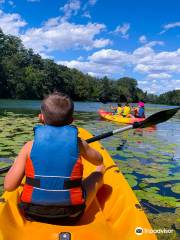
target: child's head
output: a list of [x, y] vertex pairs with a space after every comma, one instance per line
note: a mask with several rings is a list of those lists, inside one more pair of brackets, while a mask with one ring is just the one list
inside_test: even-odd
[[116, 104], [119, 106], [117, 107], [121, 107], [122, 106], [121, 103]]
[[71, 123], [73, 119], [72, 114], [73, 116], [74, 106], [74, 105], [70, 97], [67, 95], [63, 93], [59, 92], [54, 92], [56, 93], [51, 94], [44, 98], [41, 105], [41, 110], [43, 118], [45, 124], [51, 125], [58, 126], [66, 125]]
[[138, 107], [144, 107], [144, 103], [140, 101], [139, 103], [138, 101]]

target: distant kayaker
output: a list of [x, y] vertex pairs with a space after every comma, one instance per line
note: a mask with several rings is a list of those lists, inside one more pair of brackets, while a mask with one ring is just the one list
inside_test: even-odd
[[118, 103], [118, 106], [116, 112], [117, 115], [122, 115], [123, 109], [123, 107], [121, 103]]
[[119, 115], [121, 115], [123, 111], [123, 107], [121, 103], [116, 104], [119, 106], [116, 107], [110, 106], [113, 111], [114, 109], [114, 114]]
[[125, 117], [131, 117], [131, 113], [130, 115], [131, 111], [131, 109], [128, 103], [127, 102], [123, 108], [122, 116]]
[[[26, 178], [22, 193], [19, 200], [19, 206], [26, 218], [37, 221], [50, 223], [60, 221], [76, 222], [83, 214], [85, 210], [90, 204], [95, 197], [98, 190], [103, 185], [103, 174], [104, 168], [102, 155], [97, 151], [89, 146], [85, 140], [78, 138], [78, 129], [71, 124], [73, 120], [74, 105], [71, 99], [66, 95], [62, 93], [55, 93], [46, 97], [43, 101], [41, 107], [41, 119], [45, 125], [35, 125], [34, 132], [34, 140], [26, 143], [21, 150], [13, 165], [5, 177], [4, 185], [5, 191], [13, 191], [20, 185], [24, 175]], [[82, 180], [83, 170], [82, 157], [91, 163], [97, 166], [95, 171], [90, 174], [86, 179]]]
[[140, 101], [138, 104], [138, 106], [139, 107], [135, 108], [134, 113], [134, 117], [139, 118], [145, 118], [145, 111], [144, 106], [145, 106], [143, 102]]

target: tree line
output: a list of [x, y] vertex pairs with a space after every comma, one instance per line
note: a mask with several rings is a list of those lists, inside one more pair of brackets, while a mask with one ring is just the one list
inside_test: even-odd
[[170, 104], [180, 104], [179, 92], [175, 91], [163, 94], [159, 96], [148, 94], [140, 89], [137, 84], [137, 80], [129, 77], [124, 77], [117, 80], [110, 79], [106, 77], [100, 78], [93, 77], [87, 74], [84, 74], [76, 69], [71, 69], [65, 66], [57, 64], [52, 60], [48, 59], [43, 59], [39, 54], [35, 54], [32, 49], [26, 49], [19, 38], [11, 35], [5, 35], [0, 29], [0, 98], [23, 99], [42, 99], [43, 96], [54, 91], [62, 91], [68, 94], [76, 101], [83, 101], [87, 100], [92, 101], [104, 100], [104, 101], [127, 102], [136, 102], [140, 100], [146, 102]]

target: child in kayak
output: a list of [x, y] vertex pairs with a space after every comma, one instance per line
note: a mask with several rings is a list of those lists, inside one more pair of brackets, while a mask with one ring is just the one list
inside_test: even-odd
[[118, 115], [122, 115], [123, 110], [123, 106], [119, 103], [118, 102], [118, 106], [115, 114]]
[[[42, 222], [57, 223], [57, 221], [67, 222], [76, 222], [83, 215], [84, 211], [90, 204], [94, 198], [98, 190], [103, 185], [103, 174], [104, 168], [102, 155], [94, 149], [88, 145], [86, 141], [78, 137], [78, 130], [75, 126], [71, 125], [73, 118], [74, 104], [68, 96], [62, 93], [54, 93], [44, 99], [41, 106], [41, 118], [45, 125], [37, 125], [34, 129], [34, 140], [26, 143], [21, 150], [13, 165], [5, 177], [4, 185], [5, 191], [13, 191], [20, 185], [24, 175], [26, 179], [19, 201], [19, 206], [25, 216], [30, 219]], [[82, 180], [83, 174], [83, 170], [82, 157], [91, 163], [97, 166], [95, 171], [89, 175], [86, 179]]]
[[116, 104], [119, 106], [117, 107], [112, 107], [111, 105], [111, 109], [115, 111], [114, 114], [117, 115], [121, 115], [123, 111], [123, 105], [122, 107], [121, 103]]
[[143, 102], [139, 102], [138, 105], [138, 106], [139, 107], [135, 108], [134, 113], [134, 117], [139, 118], [145, 118], [145, 111], [144, 106], [145, 106]]
[[128, 103], [126, 103], [123, 109], [122, 116], [125, 117], [131, 117], [131, 109]]

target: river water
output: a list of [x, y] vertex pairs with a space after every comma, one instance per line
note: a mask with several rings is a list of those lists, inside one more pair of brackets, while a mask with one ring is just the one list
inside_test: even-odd
[[[157, 239], [177, 239], [178, 230], [180, 227], [177, 219], [180, 215], [180, 209], [178, 204], [178, 200], [180, 196], [180, 141], [180, 110], [173, 118], [168, 121], [151, 128], [138, 130], [133, 130], [102, 140], [103, 144], [106, 148], [123, 173], [147, 214], [148, 218], [154, 229], [163, 229], [165, 228], [174, 230], [172, 234], [159, 234]], [[16, 155], [25, 142], [33, 138], [33, 126], [38, 123], [37, 114], [39, 113], [40, 101], [22, 100], [0, 100], [0, 168], [10, 163], [4, 158], [9, 158], [13, 160]], [[125, 125], [116, 123], [101, 120], [96, 112], [100, 108], [109, 109], [109, 105], [93, 102], [75, 102], [75, 107], [74, 124], [78, 126], [83, 127], [90, 131], [96, 135]], [[146, 104], [145, 108], [147, 116], [164, 109], [172, 108], [172, 106]], [[0, 176], [0, 192], [3, 193], [2, 185], [4, 176]]]

